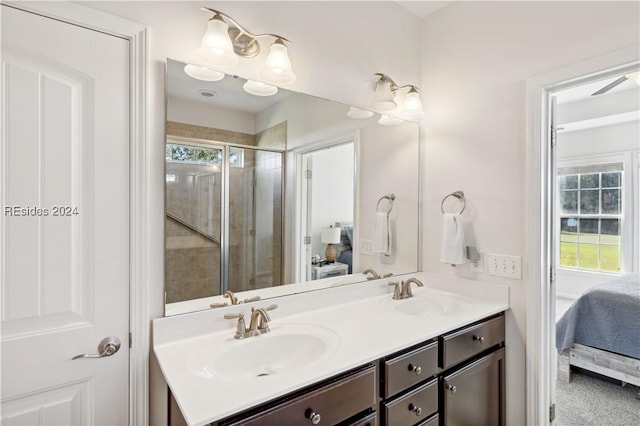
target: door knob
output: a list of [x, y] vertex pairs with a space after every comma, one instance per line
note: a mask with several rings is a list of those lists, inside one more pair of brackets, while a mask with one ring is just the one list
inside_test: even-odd
[[121, 344], [120, 340], [116, 337], [109, 336], [111, 337], [107, 337], [100, 342], [98, 349], [99, 353], [97, 354], [82, 354], [74, 356], [72, 359], [73, 360], [81, 358], [98, 358], [107, 357], [112, 355], [117, 352], [120, 348]]

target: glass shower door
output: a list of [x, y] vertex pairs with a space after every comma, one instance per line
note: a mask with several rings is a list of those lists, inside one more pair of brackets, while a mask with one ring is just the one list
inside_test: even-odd
[[231, 147], [229, 151], [229, 182], [228, 191], [229, 207], [228, 288], [235, 292], [269, 287], [282, 284], [282, 174], [283, 168], [282, 153], [255, 149]]

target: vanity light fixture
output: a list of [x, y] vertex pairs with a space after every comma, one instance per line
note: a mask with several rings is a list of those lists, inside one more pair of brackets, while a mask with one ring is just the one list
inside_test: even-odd
[[259, 34], [253, 34], [244, 28], [229, 16], [217, 10], [204, 7], [200, 10], [211, 12], [215, 15], [209, 20], [206, 33], [203, 37], [201, 46], [198, 52], [200, 57], [211, 67], [228, 67], [238, 64], [239, 56], [245, 58], [255, 58], [260, 52], [260, 45], [257, 39], [267, 37], [274, 39], [266, 59], [264, 67], [259, 72], [260, 76], [268, 83], [284, 85], [295, 82], [296, 77], [292, 70], [291, 64], [285, 42], [290, 43], [286, 38], [272, 33]]
[[375, 114], [371, 111], [366, 110], [351, 106], [348, 111], [346, 115], [350, 118], [359, 119], [364, 119], [372, 117]]
[[257, 96], [270, 96], [274, 95], [278, 92], [278, 88], [275, 86], [260, 82], [251, 80], [247, 80], [243, 85], [243, 89], [248, 93]]
[[209, 68], [197, 66], [192, 64], [187, 64], [184, 68], [184, 72], [189, 76], [195, 79], [212, 82], [222, 80], [225, 76], [225, 74], [221, 72], [209, 69]]
[[400, 108], [400, 114], [405, 118], [412, 120], [417, 120], [421, 118], [424, 113], [423, 110], [418, 87], [414, 85], [408, 85], [400, 86], [393, 81], [387, 74], [378, 73], [373, 74], [380, 77], [375, 84], [372, 106], [373, 109], [383, 112], [387, 112], [397, 108], [398, 104], [395, 100], [395, 92], [401, 89], [409, 88], [408, 92], [405, 96], [404, 101]]
[[382, 115], [378, 121], [379, 124], [389, 126], [397, 125], [402, 123], [405, 121], [400, 118], [384, 114], [380, 114]]

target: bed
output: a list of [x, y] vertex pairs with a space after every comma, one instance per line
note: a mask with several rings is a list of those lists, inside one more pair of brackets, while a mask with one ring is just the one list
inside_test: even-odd
[[337, 262], [343, 263], [348, 265], [348, 274], [352, 274], [352, 262], [353, 252], [352, 245], [353, 229], [353, 225], [348, 223], [344, 223], [336, 222], [336, 226], [341, 228], [341, 238], [340, 243], [337, 248], [338, 253]]
[[640, 386], [640, 273], [634, 273], [615, 278], [601, 284], [593, 286], [579, 297], [556, 323], [556, 348], [559, 354], [559, 377], [570, 381], [570, 367], [574, 365], [618, 380]]

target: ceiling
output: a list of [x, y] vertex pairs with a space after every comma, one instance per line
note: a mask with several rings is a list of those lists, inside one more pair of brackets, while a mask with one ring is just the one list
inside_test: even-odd
[[[190, 77], [184, 72], [184, 63], [173, 60], [167, 60], [167, 75], [169, 82], [167, 92], [168, 96], [182, 98], [211, 105], [248, 112], [255, 114], [291, 95], [290, 91], [280, 88], [276, 95], [263, 97], [251, 95], [243, 90], [242, 86], [246, 80], [228, 74], [224, 79], [214, 82], [201, 81]], [[200, 94], [204, 90], [214, 94], [206, 98]]]
[[417, 1], [396, 1], [395, 3], [404, 8], [415, 15], [421, 18], [424, 18], [434, 13], [438, 10], [453, 2], [451, 1], [435, 1], [425, 0]]
[[[617, 75], [612, 77], [611, 77], [564, 90], [554, 93], [558, 104], [568, 103], [590, 98], [591, 94], [611, 83], [621, 77], [621, 75]], [[624, 91], [624, 90], [637, 89], [638, 85], [631, 79], [629, 79], [611, 89], [604, 94], [596, 96], [604, 96], [608, 94]]]

